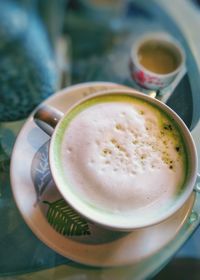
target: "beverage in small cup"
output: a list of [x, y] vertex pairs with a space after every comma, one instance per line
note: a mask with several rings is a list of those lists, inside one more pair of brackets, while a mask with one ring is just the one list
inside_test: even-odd
[[59, 120], [59, 113], [55, 109], [44, 106], [39, 107], [34, 116], [36, 123], [44, 129], [40, 122], [45, 122], [51, 125], [56, 126], [51, 137], [49, 157], [51, 172], [56, 185], [63, 197], [76, 211], [89, 220], [104, 227], [114, 230], [129, 231], [158, 223], [164, 220], [180, 209], [192, 193], [197, 174], [197, 153], [190, 132], [178, 115], [167, 106], [159, 101], [137, 91], [136, 90], [110, 90], [83, 99], [72, 107]]
[[153, 33], [144, 35], [139, 38], [135, 41], [131, 50], [130, 61], [130, 69], [132, 78], [141, 86], [145, 88], [150, 89], [158, 90], [164, 88], [174, 81], [179, 75], [185, 74], [185, 53], [183, 48], [178, 41], [177, 41], [169, 35], [164, 33]]

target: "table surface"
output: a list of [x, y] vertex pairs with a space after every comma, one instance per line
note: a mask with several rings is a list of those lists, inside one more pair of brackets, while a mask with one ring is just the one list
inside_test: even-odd
[[[191, 131], [200, 158], [200, 124], [199, 120], [200, 90], [200, 53], [198, 49], [200, 41], [200, 36], [197, 28], [200, 23], [200, 10], [195, 2], [183, 0], [175, 0], [133, 1], [127, 1], [127, 6], [117, 19], [103, 17], [79, 0], [70, 2], [68, 6], [64, 6], [64, 1], [60, 1], [61, 7], [52, 0], [51, 5], [47, 5], [47, 1], [36, 5], [36, 1], [29, 1], [29, 5], [24, 5], [23, 1], [13, 1], [2, 1], [0, 15], [0, 58], [1, 62], [0, 89], [0, 210], [1, 214], [0, 223], [0, 278], [5, 279], [145, 279], [148, 277], [155, 279], [167, 279], [176, 273], [177, 279], [200, 279], [200, 254], [199, 239], [200, 231], [198, 227], [200, 220], [200, 196], [197, 189], [195, 196], [195, 202], [191, 214], [181, 228], [175, 239], [160, 251], [148, 258], [141, 266], [100, 269], [81, 266], [59, 255], [38, 240], [26, 224], [19, 213], [13, 198], [11, 190], [9, 169], [13, 146], [20, 130], [23, 126], [28, 116], [35, 106], [61, 88], [74, 84], [90, 81], [108, 81], [136, 87], [129, 75], [127, 64], [130, 47], [135, 37], [145, 32], [158, 31], [166, 31], [179, 40], [186, 50], [187, 58], [187, 73], [175, 89], [168, 88], [166, 95], [160, 98], [181, 116]], [[57, 22], [56, 27], [52, 26], [51, 21]]]

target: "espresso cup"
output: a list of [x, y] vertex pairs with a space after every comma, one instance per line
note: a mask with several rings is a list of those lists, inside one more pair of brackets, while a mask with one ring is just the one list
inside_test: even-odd
[[130, 61], [130, 69], [132, 78], [142, 87], [148, 89], [159, 90], [165, 88], [177, 79], [179, 82], [184, 75], [186, 71], [185, 62], [185, 53], [183, 48], [178, 41], [168, 34], [164, 33], [159, 33], [155, 32], [155, 33], [146, 34], [138, 38], [134, 43], [131, 50]]
[[[51, 136], [49, 155], [50, 169], [56, 185], [66, 202], [85, 218], [97, 224], [110, 229], [120, 231], [128, 231], [152, 225], [163, 221], [180, 209], [192, 193], [197, 175], [197, 154], [192, 137], [187, 127], [178, 115], [166, 105], [161, 102], [135, 90], [108, 90], [83, 99], [73, 106], [64, 114], [54, 108], [44, 105], [40, 106], [35, 112], [34, 117], [35, 123]], [[53, 129], [52, 133], [49, 128]]]

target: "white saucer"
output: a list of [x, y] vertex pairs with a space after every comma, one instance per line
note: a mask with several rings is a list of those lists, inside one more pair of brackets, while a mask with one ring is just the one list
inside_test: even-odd
[[[11, 182], [13, 194], [17, 205], [25, 221], [38, 238], [58, 253], [70, 259], [83, 264], [102, 267], [126, 265], [136, 265], [146, 260], [165, 247], [177, 234], [185, 222], [191, 211], [194, 201], [194, 195], [192, 195], [184, 206], [177, 213], [167, 220], [151, 227], [136, 230], [130, 233], [118, 233], [98, 228], [94, 225], [86, 222], [86, 230], [85, 235], [69, 237], [58, 232], [51, 226], [47, 219], [47, 213], [50, 206], [43, 201], [54, 202], [62, 198], [51, 179], [48, 164], [48, 143], [49, 137], [34, 124], [32, 116], [30, 116], [19, 134], [13, 150], [11, 162]], [[45, 103], [51, 105], [64, 112], [70, 106], [75, 102], [84, 96], [110, 88], [118, 88], [119, 85], [101, 82], [92, 82], [69, 87], [54, 95], [45, 101]]]

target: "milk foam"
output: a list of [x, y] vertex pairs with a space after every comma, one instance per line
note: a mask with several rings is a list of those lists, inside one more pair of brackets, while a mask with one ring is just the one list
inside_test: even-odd
[[167, 117], [154, 107], [136, 99], [131, 102], [127, 102], [122, 98], [121, 102], [111, 102], [97, 103], [83, 110], [74, 118], [70, 122], [66, 130], [62, 144], [62, 162], [66, 178], [75, 193], [76, 191], [78, 196], [98, 208], [110, 211], [121, 212], [137, 211], [142, 208], [152, 206], [157, 209], [165, 203], [170, 202], [176, 195], [184, 181], [185, 167], [184, 157], [182, 152], [184, 148], [180, 140], [180, 136], [173, 124]]

